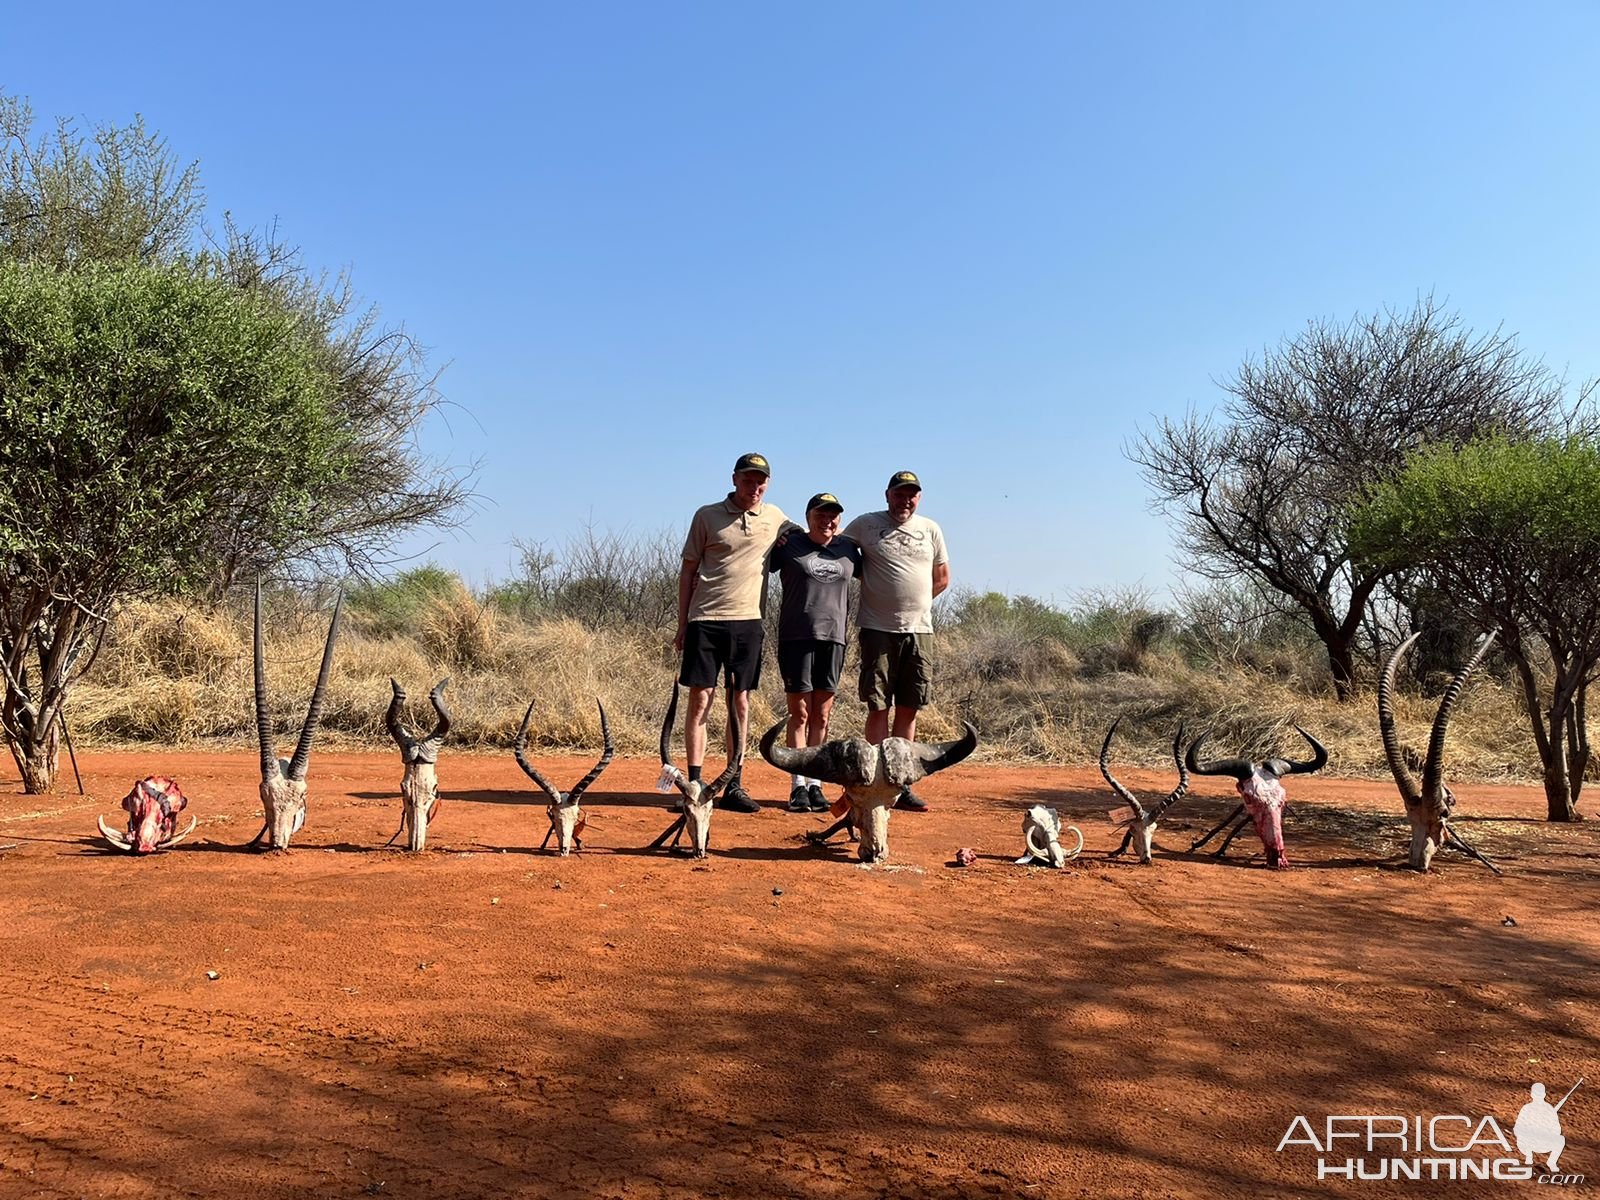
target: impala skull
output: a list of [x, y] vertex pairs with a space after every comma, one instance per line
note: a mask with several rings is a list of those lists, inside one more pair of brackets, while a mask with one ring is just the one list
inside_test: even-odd
[[1178, 786], [1154, 809], [1147, 809], [1134, 793], [1123, 785], [1112, 775], [1109, 765], [1110, 746], [1121, 719], [1120, 715], [1110, 728], [1104, 740], [1099, 760], [1101, 773], [1115, 794], [1126, 803], [1127, 807], [1107, 814], [1111, 820], [1125, 831], [1121, 845], [1108, 854], [1108, 858], [1118, 857], [1136, 842], [1136, 852], [1141, 863], [1148, 865], [1153, 862], [1153, 840], [1159, 820], [1168, 809], [1187, 793], [1189, 778], [1182, 751], [1184, 728], [1181, 722], [1174, 740], [1172, 753], [1179, 775]]
[[553, 834], [557, 839], [560, 856], [568, 856], [574, 849], [582, 851], [581, 836], [587, 823], [580, 805], [582, 795], [599, 777], [613, 757], [614, 748], [603, 703], [597, 700], [603, 745], [602, 754], [596, 765], [565, 795], [550, 784], [527, 759], [525, 755], [534, 703], [530, 702], [512, 745], [513, 753], [521, 769], [548, 796], [547, 816], [551, 825], [539, 847], [544, 850]]
[[386, 727], [400, 749], [404, 771], [400, 787], [402, 799], [401, 823], [390, 843], [403, 832], [408, 830], [407, 850], [420, 853], [425, 847], [428, 827], [439, 807], [436, 767], [438, 752], [451, 727], [451, 718], [443, 700], [443, 692], [451, 680], [446, 676], [430, 690], [429, 699], [437, 718], [432, 731], [425, 737], [419, 736], [400, 721], [408, 696], [397, 680], [391, 678], [392, 696], [385, 720]]
[[690, 852], [694, 858], [706, 858], [714, 802], [728, 784], [738, 777], [742, 766], [745, 731], [730, 704], [730, 718], [734, 721], [735, 753], [719, 776], [709, 784], [691, 780], [671, 762], [670, 748], [680, 687], [675, 683], [663, 723], [659, 748], [662, 767], [660, 787], [675, 787], [683, 796], [682, 814], [665, 831], [650, 844], [650, 849], [658, 849], [671, 837], [671, 848], [675, 850], [686, 831], [689, 836]]

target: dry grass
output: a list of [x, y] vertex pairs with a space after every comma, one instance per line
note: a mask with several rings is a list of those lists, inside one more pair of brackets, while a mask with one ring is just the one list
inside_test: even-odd
[[[1345, 775], [1386, 775], [1372, 697], [1338, 706], [1315, 655], [1286, 649], [1256, 659], [1252, 667], [1193, 668], [1172, 647], [1112, 642], [1070, 647], [1054, 637], [1025, 637], [977, 621], [937, 634], [939, 702], [924, 713], [918, 732], [929, 739], [955, 736], [960, 715], [972, 718], [984, 735], [980, 756], [995, 760], [1092, 763], [1111, 720], [1124, 717], [1113, 753], [1117, 764], [1163, 765], [1180, 718], [1193, 730], [1210, 729], [1216, 754], [1300, 754], [1296, 722], [1317, 734], [1332, 751], [1331, 769]], [[592, 629], [569, 618], [526, 622], [483, 603], [462, 588], [431, 599], [411, 637], [371, 637], [353, 620], [340, 637], [323, 723], [329, 743], [382, 746], [391, 675], [408, 688], [416, 724], [432, 723], [424, 697], [434, 681], [449, 674], [454, 745], [506, 748], [529, 701], [534, 701], [533, 741], [543, 749], [593, 749], [600, 743], [595, 697], [604, 699], [619, 752], [652, 754], [676, 665], [668, 631], [629, 628]], [[249, 613], [171, 603], [135, 603], [122, 610], [93, 673], [73, 691], [70, 712], [75, 737], [96, 744], [208, 742], [243, 749], [253, 744]], [[1481, 675], [1463, 696], [1451, 726], [1449, 769], [1457, 779], [1536, 778], [1537, 762], [1516, 692]], [[280, 740], [287, 743], [303, 718], [326, 633], [326, 614], [280, 596], [268, 606], [266, 658], [269, 690]], [[752, 710], [752, 731], [759, 734], [784, 711], [780, 682], [770, 660]], [[1403, 696], [1398, 707], [1403, 739], [1423, 750], [1435, 702]], [[865, 712], [854, 694], [854, 647], [833, 720], [838, 735], [860, 731]]]

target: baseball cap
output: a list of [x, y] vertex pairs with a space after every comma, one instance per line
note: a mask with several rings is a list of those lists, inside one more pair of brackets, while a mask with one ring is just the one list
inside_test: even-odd
[[921, 490], [922, 486], [918, 477], [914, 472], [907, 470], [895, 472], [890, 478], [885, 490], [891, 490], [899, 487], [910, 486]]
[[734, 467], [734, 473], [750, 470], [754, 470], [770, 476], [771, 472], [768, 460], [758, 453], [752, 453], [741, 454]]
[[834, 494], [827, 492], [816, 493], [806, 504], [806, 513], [819, 508], [831, 508], [841, 513], [844, 511], [843, 505]]

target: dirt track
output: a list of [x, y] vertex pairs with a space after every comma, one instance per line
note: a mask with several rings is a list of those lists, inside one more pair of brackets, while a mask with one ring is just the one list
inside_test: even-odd
[[[935, 812], [894, 816], [891, 869], [866, 870], [798, 838], [819, 819], [782, 813], [778, 773], [751, 767], [746, 781], [770, 806], [757, 817], [717, 814], [708, 864], [639, 852], [668, 822], [649, 761], [616, 761], [597, 785], [581, 857], [536, 854], [547, 823], [510, 758], [443, 756], [444, 805], [421, 858], [381, 848], [397, 824], [398, 756], [324, 754], [313, 759], [311, 815], [287, 856], [240, 852], [260, 823], [253, 755], [87, 754], [87, 796], [24, 797], [9, 770], [0, 798], [0, 896], [6, 933], [0, 985], [10, 1016], [0, 1064], [0, 1196], [857, 1197], [1425, 1194], [1535, 1188], [1535, 1183], [1317, 1183], [1312, 1150], [1274, 1151], [1295, 1113], [1493, 1114], [1507, 1131], [1535, 1078], [1559, 1095], [1582, 1073], [1590, 1080], [1561, 1113], [1568, 1144], [1562, 1167], [1600, 1181], [1600, 934], [1595, 923], [1598, 825], [1546, 826], [1535, 789], [1464, 787], [1462, 828], [1506, 868], [1505, 879], [1453, 855], [1429, 878], [1396, 869], [1402, 837], [1392, 787], [1295, 778], [1286, 837], [1294, 870], [1270, 873], [1247, 832], [1223, 862], [1179, 852], [1233, 804], [1227, 781], [1206, 780], [1159, 836], [1155, 868], [1106, 861], [1110, 800], [1094, 771], [953, 769], [924, 785]], [[202, 823], [188, 845], [144, 862], [104, 852], [93, 830], [137, 777], [156, 770], [177, 776]], [[1073, 813], [1089, 847], [1066, 873], [1018, 868], [1020, 807], [1041, 800]], [[568, 785], [590, 761], [548, 761], [553, 780]], [[983, 852], [972, 870], [945, 867], [958, 844]], [[1136, 790], [1164, 793], [1168, 779], [1129, 772]]]

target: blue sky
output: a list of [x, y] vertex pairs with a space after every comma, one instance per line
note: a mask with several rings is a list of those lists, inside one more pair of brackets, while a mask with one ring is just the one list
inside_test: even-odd
[[1311, 319], [1408, 305], [1431, 291], [1477, 330], [1502, 326], [1574, 382], [1600, 373], [1600, 5], [1574, 4], [739, 4], [126, 6], [85, 3], [63, 10], [10, 6], [0, 47], [0, 89], [30, 98], [37, 114], [122, 123], [141, 112], [184, 159], [199, 159], [211, 210], [279, 230], [315, 267], [349, 268], [359, 291], [430, 347], [451, 406], [430, 429], [431, 449], [454, 463], [480, 459], [479, 502], [462, 533], [415, 547], [478, 583], [508, 573], [513, 536], [558, 545], [584, 526], [679, 538], [695, 505], [719, 498], [736, 455], [756, 448], [775, 462], [771, 498], [793, 514], [816, 489], [838, 492], [851, 514], [881, 505], [886, 476], [908, 466], [925, 479], [924, 512], [945, 526], [956, 584], [1070, 602], [1079, 590], [1141, 584], [1163, 593], [1179, 579], [1168, 533], [1121, 448], [1156, 416], [1219, 403], [1218, 379]]

